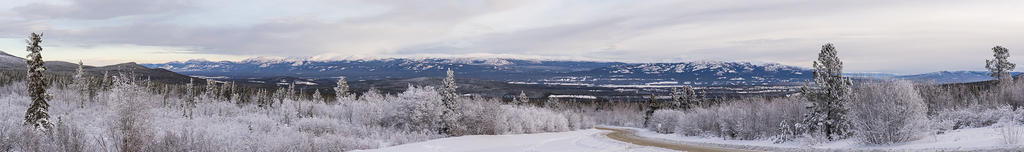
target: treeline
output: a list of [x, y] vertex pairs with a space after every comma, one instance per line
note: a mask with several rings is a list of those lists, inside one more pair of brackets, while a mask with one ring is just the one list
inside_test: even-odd
[[663, 133], [673, 133], [688, 136], [706, 136], [745, 140], [766, 139], [782, 142], [797, 140], [813, 141], [812, 143], [828, 142], [852, 138], [867, 144], [892, 144], [913, 141], [928, 135], [942, 134], [951, 130], [992, 126], [1004, 128], [999, 131], [1006, 143], [1014, 143], [1024, 138], [1018, 126], [1024, 123], [1024, 92], [1024, 80], [1014, 79], [1008, 75], [1016, 65], [1008, 62], [1008, 48], [993, 47], [994, 59], [986, 61], [986, 65], [995, 81], [964, 84], [918, 84], [903, 80], [868, 80], [856, 82], [842, 76], [842, 65], [833, 46], [827, 43], [822, 48], [818, 61], [814, 62], [814, 83], [804, 88], [801, 94], [789, 97], [772, 99], [756, 98], [737, 99], [707, 107], [661, 109], [650, 113], [652, 122], [647, 128]]
[[[0, 151], [342, 151], [373, 148], [454, 136], [512, 134], [567, 131], [592, 127], [597, 124], [639, 127], [642, 123], [642, 104], [621, 102], [596, 103], [557, 100], [541, 101], [521, 98], [508, 102], [497, 99], [459, 95], [452, 70], [442, 86], [410, 86], [404, 93], [386, 94], [371, 90], [358, 95], [348, 89], [344, 79], [339, 80], [336, 88], [324, 91], [336, 94], [333, 98], [318, 90], [303, 92], [293, 84], [272, 90], [240, 87], [231, 83], [212, 80], [197, 80], [183, 84], [168, 84], [155, 82], [131, 73], [106, 73], [102, 75], [91, 75], [85, 72], [81, 65], [76, 73], [47, 73], [44, 68], [30, 68], [28, 76], [23, 72], [5, 72], [1, 74], [3, 82], [0, 86], [0, 102], [7, 105], [0, 107]], [[34, 63], [42, 63], [38, 47], [31, 47]]]

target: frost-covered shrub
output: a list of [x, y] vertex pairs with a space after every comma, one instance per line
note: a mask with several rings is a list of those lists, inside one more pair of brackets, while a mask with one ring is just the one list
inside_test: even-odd
[[681, 116], [685, 115], [683, 112], [674, 110], [656, 110], [652, 116], [651, 121], [651, 125], [647, 128], [660, 133], [674, 133], [677, 128], [678, 122]]
[[531, 133], [548, 132], [567, 131], [571, 128], [568, 127], [568, 120], [563, 115], [546, 109], [524, 106], [519, 107], [508, 105], [502, 105], [501, 110], [494, 123], [498, 123], [495, 128], [498, 134], [512, 134]]
[[712, 136], [730, 139], [748, 139], [770, 138], [790, 133], [786, 131], [787, 126], [794, 126], [789, 123], [799, 122], [807, 111], [804, 106], [804, 102], [803, 98], [794, 97], [769, 100], [761, 99], [746, 99], [724, 103], [715, 106], [700, 108], [694, 108], [683, 113], [679, 118], [675, 131], [677, 134], [691, 136]]
[[931, 119], [936, 123], [946, 124], [940, 129], [947, 130], [951, 130], [967, 128], [987, 127], [997, 123], [1002, 120], [1011, 120], [1017, 122], [1024, 122], [1024, 110], [1016, 109], [1016, 110], [1010, 106], [1001, 106], [993, 108], [989, 108], [980, 106], [971, 106], [971, 107], [960, 109], [951, 109], [938, 112], [939, 113]]
[[[225, 98], [206, 98], [209, 100], [196, 100], [190, 94], [200, 95], [202, 93], [189, 91], [188, 87], [176, 86], [156, 87], [121, 77], [103, 80], [103, 85], [96, 85], [96, 99], [80, 106], [77, 89], [56, 85], [48, 89], [54, 96], [50, 109], [51, 118], [58, 121], [53, 134], [39, 133], [21, 125], [26, 109], [31, 103], [25, 90], [25, 83], [12, 83], [0, 87], [0, 115], [0, 151], [256, 151], [346, 151], [358, 149], [369, 149], [446, 137], [439, 134], [440, 98], [435, 87], [411, 87], [406, 92], [395, 94], [363, 93], [359, 99], [345, 98], [340, 102], [314, 102], [307, 99], [278, 98], [288, 93], [266, 94], [275, 100], [273, 105], [254, 102], [232, 102]], [[457, 105], [463, 114], [452, 129], [456, 135], [536, 133], [542, 132], [563, 131], [592, 127], [596, 122], [589, 108], [557, 109], [528, 106], [518, 106], [506, 105], [497, 100], [478, 98], [460, 98]], [[625, 110], [607, 114], [630, 113]], [[627, 115], [622, 122], [636, 121], [625, 119], [633, 116]]]
[[300, 132], [308, 133], [313, 135], [318, 136], [325, 134], [334, 133], [339, 129], [343, 129], [340, 125], [333, 121], [325, 119], [313, 118], [304, 118], [296, 121], [293, 126], [295, 128]]
[[871, 144], [888, 144], [906, 142], [920, 138], [928, 130], [927, 107], [923, 100], [913, 86], [909, 81], [896, 80], [896, 81], [873, 82], [863, 83], [855, 86], [852, 98], [848, 104], [850, 111], [849, 117], [852, 121], [855, 134], [860, 137], [865, 142]]

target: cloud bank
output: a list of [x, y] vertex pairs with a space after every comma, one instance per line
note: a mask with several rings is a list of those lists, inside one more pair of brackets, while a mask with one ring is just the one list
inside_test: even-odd
[[[255, 56], [393, 56], [487, 54], [595, 59], [634, 62], [660, 62], [706, 60], [773, 62], [807, 67], [822, 43], [835, 43], [850, 71], [911, 73], [941, 70], [983, 70], [983, 60], [991, 57], [990, 47], [1001, 45], [1010, 48], [1013, 60], [1024, 57], [1015, 50], [1024, 50], [1024, 18], [1017, 17], [1024, 12], [1024, 1], [959, 1], [953, 0], [869, 1], [732, 1], [653, 0], [649, 1], [610, 0], [600, 1], [503, 0], [490, 1], [430, 0], [399, 1], [395, 0], [315, 0], [269, 1], [230, 0], [216, 1], [186, 0], [79, 0], [75, 1], [19, 1], [0, 8], [0, 40], [0, 49], [16, 54], [24, 47], [17, 42], [30, 32], [45, 32], [51, 50], [72, 55], [57, 57], [64, 60], [85, 56], [94, 62], [159, 61], [188, 58], [209, 58], [235, 60]], [[89, 56], [101, 48], [101, 52], [112, 52], [115, 56]], [[173, 58], [151, 58], [154, 53], [175, 54]]]

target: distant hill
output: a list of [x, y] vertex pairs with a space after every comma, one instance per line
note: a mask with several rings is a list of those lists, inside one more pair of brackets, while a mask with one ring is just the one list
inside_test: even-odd
[[[926, 83], [948, 84], [955, 83], [964, 83], [994, 80], [993, 78], [989, 76], [987, 71], [941, 71], [937, 72], [907, 75], [901, 75], [882, 73], [852, 73], [846, 74], [846, 76], [864, 79], [898, 79], [909, 80], [917, 82]], [[1012, 72], [1012, 75], [1017, 76], [1021, 74], [1021, 72]]]
[[[15, 69], [22, 70], [27, 70], [27, 64], [24, 58], [19, 57], [11, 55], [3, 51], [0, 51], [0, 69], [6, 69], [11, 70]], [[78, 64], [72, 63], [61, 61], [45, 61], [44, 65], [48, 70], [61, 71], [72, 71], [78, 68]]]
[[[149, 68], [132, 62], [119, 64], [98, 67], [90, 66], [83, 66], [83, 70], [92, 75], [100, 76], [106, 73], [111, 74], [130, 73], [142, 78], [165, 83], [178, 84], [187, 83], [191, 77], [173, 72], [165, 69], [153, 68]], [[25, 59], [20, 57], [14, 56], [0, 50], [0, 70], [15, 71], [22, 71], [27, 70]], [[47, 68], [47, 72], [56, 73], [72, 73], [78, 70], [78, 64], [61, 61], [47, 61], [43, 64]], [[199, 80], [201, 82], [205, 81]]]
[[282, 76], [317, 79], [332, 79], [343, 75], [350, 80], [368, 80], [401, 79], [424, 77], [442, 77], [446, 69], [450, 68], [456, 71], [458, 77], [526, 84], [579, 85], [595, 86], [654, 85], [666, 86], [693, 85], [704, 86], [727, 85], [792, 85], [802, 83], [811, 77], [809, 69], [777, 64], [754, 64], [743, 62], [692, 62], [670, 63], [647, 63], [643, 64], [614, 62], [538, 60], [490, 58], [436, 58], [416, 59], [398, 58], [376, 59], [336, 60], [323, 61], [302, 59], [283, 59], [255, 58], [237, 62], [193, 60], [182, 62], [173, 62], [157, 64], [141, 64], [151, 68], [162, 68], [187, 75], [233, 79], [243, 79]]

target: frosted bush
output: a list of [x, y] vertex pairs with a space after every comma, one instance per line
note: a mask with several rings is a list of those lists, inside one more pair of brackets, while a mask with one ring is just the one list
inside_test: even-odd
[[648, 129], [661, 133], [674, 133], [677, 128], [678, 122], [680, 118], [684, 113], [680, 111], [672, 110], [658, 110], [654, 112], [654, 113], [651, 119], [651, 124]]
[[863, 83], [854, 87], [854, 93], [849, 103], [847, 103], [850, 110], [849, 116], [854, 126], [854, 132], [858, 136], [865, 142], [871, 144], [889, 144], [906, 142], [920, 138], [928, 130], [927, 106], [910, 82], [898, 80], [890, 82], [873, 82]]
[[994, 108], [988, 108], [980, 106], [972, 106], [972, 107], [961, 109], [951, 109], [938, 112], [932, 121], [936, 123], [947, 124], [941, 129], [946, 130], [951, 130], [967, 128], [973, 128], [990, 126], [1004, 119], [1017, 121], [1018, 122], [1024, 122], [1024, 110], [1015, 110], [1009, 106], [1002, 106]]
[[729, 139], [741, 139], [748, 140], [753, 139], [770, 138], [793, 133], [786, 131], [791, 122], [798, 122], [806, 112], [802, 98], [795, 97], [770, 100], [760, 99], [745, 99], [726, 103], [710, 107], [694, 108], [687, 111], [680, 115], [676, 126], [675, 133], [688, 136], [711, 136]]
[[[60, 121], [55, 127], [56, 134], [38, 134], [22, 125], [25, 110], [30, 105], [23, 82], [0, 86], [0, 137], [0, 151], [115, 151], [119, 150], [162, 151], [344, 151], [382, 147], [445, 137], [437, 132], [440, 110], [440, 98], [435, 88], [427, 87], [410, 87], [407, 92], [391, 95], [372, 92], [363, 94], [357, 101], [347, 97], [340, 102], [313, 102], [305, 99], [275, 98], [273, 106], [260, 105], [256, 102], [241, 103], [229, 101], [225, 98], [207, 98], [190, 105], [190, 96], [183, 96], [190, 89], [181, 86], [165, 87], [178, 89], [164, 90], [150, 88], [130, 80], [115, 79], [107, 89], [98, 89], [96, 102], [88, 102], [80, 107], [76, 104], [81, 96], [75, 89], [56, 85], [47, 91], [55, 94], [50, 109], [51, 117]], [[473, 98], [461, 98], [458, 103], [465, 115], [456, 125], [463, 126], [456, 130], [458, 135], [536, 133], [540, 132], [567, 131], [580, 128], [589, 128], [595, 124], [592, 115], [566, 111], [557, 111], [547, 108], [505, 105], [496, 100]], [[203, 86], [194, 86], [199, 92], [190, 92], [200, 96]]]

